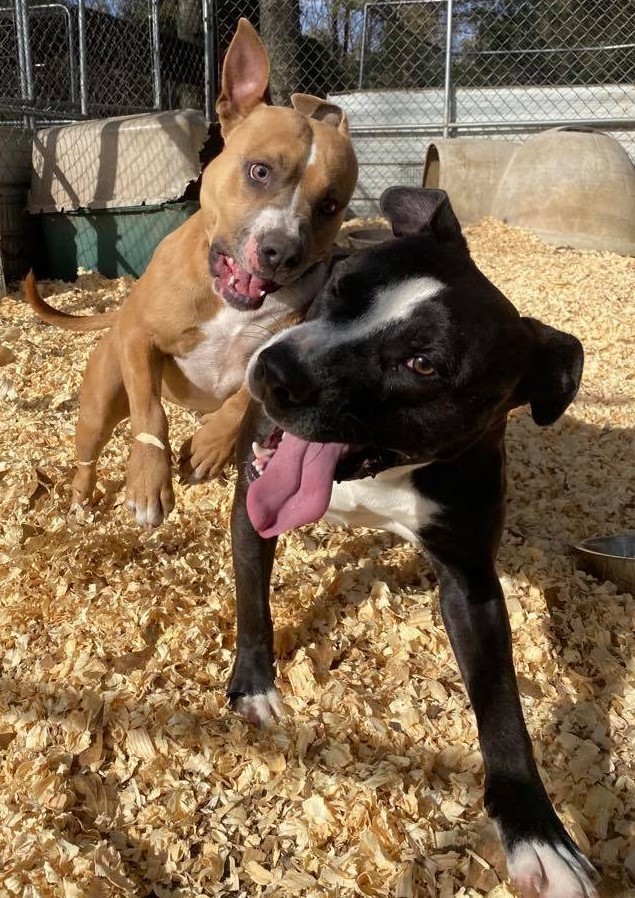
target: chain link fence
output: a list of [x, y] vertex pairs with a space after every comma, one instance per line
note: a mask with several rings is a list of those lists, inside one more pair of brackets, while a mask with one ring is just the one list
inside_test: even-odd
[[[0, 281], [21, 276], [28, 264], [33, 221], [24, 212], [29, 184], [32, 141], [39, 127], [78, 120], [182, 108], [211, 109], [211, 96], [206, 97], [205, 35], [211, 36], [199, 0], [75, 0], [71, 2], [29, 3], [25, 0], [0, 3], [0, 240]], [[81, 166], [82, 148], [77, 146], [77, 168]]]
[[24, 0], [11, 0], [10, 5], [0, 6], [0, 111], [5, 119], [20, 112], [34, 122], [108, 116], [154, 110], [204, 106], [204, 29], [200, 3], [196, 0], [81, 0], [73, 3], [26, 4]]
[[334, 97], [348, 112], [361, 162], [360, 180], [357, 193], [359, 211], [371, 213], [383, 188], [391, 183], [421, 184], [424, 150], [432, 137], [489, 136], [518, 141], [547, 127], [587, 125], [611, 131], [635, 158], [635, 2], [611, 0], [404, 0], [367, 3], [363, 7], [357, 84]]
[[363, 214], [374, 212], [380, 191], [390, 183], [420, 184], [425, 146], [435, 136], [491, 135], [519, 141], [530, 132], [554, 125], [584, 123], [611, 130], [635, 156], [635, 0], [375, 0], [132, 0], [66, 0], [52, 3], [0, 0], [0, 203], [2, 252], [11, 277], [18, 273], [10, 245], [24, 195], [25, 161], [35, 129], [48, 123], [188, 107], [202, 110], [211, 119], [219, 81], [220, 64], [240, 16], [245, 16], [259, 29], [271, 57], [271, 97], [283, 104], [294, 90], [328, 96], [346, 108], [361, 164], [361, 177], [353, 211]]

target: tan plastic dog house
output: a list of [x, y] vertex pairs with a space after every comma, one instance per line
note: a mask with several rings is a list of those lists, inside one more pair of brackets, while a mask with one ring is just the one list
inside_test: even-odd
[[113, 277], [129, 274], [140, 276], [159, 242], [198, 209], [198, 201], [188, 195], [188, 188], [196, 182], [201, 169], [200, 153], [209, 133], [203, 114], [194, 110], [178, 110], [170, 112], [150, 113], [58, 125], [38, 131], [33, 142], [31, 183], [28, 199], [28, 211], [40, 219], [49, 259], [49, 276], [67, 280], [74, 279], [79, 266]]
[[557, 128], [535, 134], [522, 145], [500, 140], [462, 138], [438, 140], [428, 146], [424, 162], [423, 187], [441, 187], [447, 191], [461, 224], [465, 225], [491, 215], [513, 226], [529, 229], [548, 243], [589, 250], [610, 251], [626, 255], [635, 255], [635, 166], [620, 143], [606, 134], [588, 129]]

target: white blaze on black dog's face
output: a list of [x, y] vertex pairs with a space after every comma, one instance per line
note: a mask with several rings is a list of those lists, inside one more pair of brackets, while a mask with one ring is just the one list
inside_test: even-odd
[[252, 362], [249, 373], [249, 387], [278, 426], [306, 440], [373, 447], [424, 460], [453, 456], [492, 426], [499, 425], [510, 408], [529, 401], [537, 423], [549, 423], [560, 415], [576, 393], [581, 369], [581, 347], [576, 339], [521, 316], [513, 306], [474, 265], [444, 193], [403, 188], [389, 191], [382, 203], [399, 239], [357, 254], [341, 264], [312, 307], [310, 320], [272, 339]]

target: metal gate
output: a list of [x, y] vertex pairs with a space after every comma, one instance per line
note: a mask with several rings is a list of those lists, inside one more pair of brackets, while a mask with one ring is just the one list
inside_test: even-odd
[[26, 127], [41, 122], [116, 115], [189, 106], [212, 110], [211, 78], [205, 76], [210, 64], [211, 30], [198, 0], [143, 0], [131, 3], [125, 0], [89, 5], [83, 0], [68, 4], [56, 3], [28, 5], [25, 0], [16, 0], [0, 10], [0, 121], [17, 121], [20, 117]]

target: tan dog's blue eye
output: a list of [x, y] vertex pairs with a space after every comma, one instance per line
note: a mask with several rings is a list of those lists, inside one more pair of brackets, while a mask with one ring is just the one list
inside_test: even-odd
[[266, 165], [262, 163], [253, 163], [249, 169], [249, 177], [256, 182], [263, 183], [268, 180], [270, 173], [270, 168]]
[[320, 210], [323, 215], [330, 216], [335, 214], [338, 209], [339, 204], [336, 199], [328, 198], [323, 200], [320, 204]]
[[406, 366], [420, 376], [427, 377], [434, 375], [436, 371], [425, 356], [419, 356], [406, 360]]

